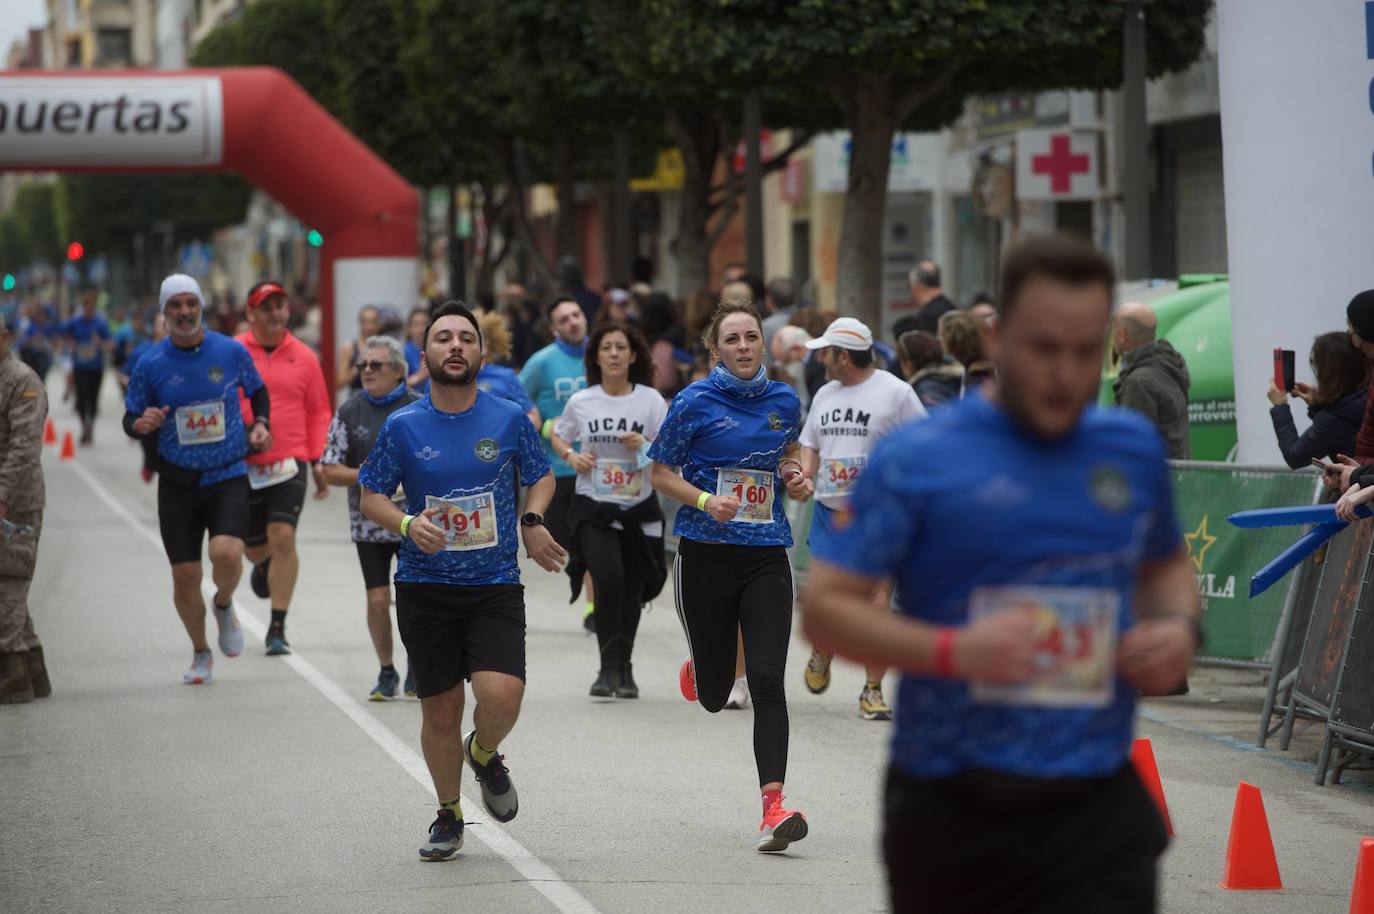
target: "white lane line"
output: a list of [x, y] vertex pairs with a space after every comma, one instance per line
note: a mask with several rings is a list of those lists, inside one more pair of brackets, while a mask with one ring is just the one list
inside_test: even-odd
[[[475, 821], [470, 810], [483, 808], [477, 798], [465, 792], [464, 820], [484, 824], [479, 835], [469, 830], [468, 836], [475, 837], [508, 863], [534, 888], [565, 914], [601, 914], [592, 904], [545, 863], [502, 829], [499, 824], [480, 815]], [[364, 732], [431, 796], [433, 787], [427, 767], [421, 757], [350, 695], [306, 659], [293, 647], [293, 653], [283, 658], [292, 669]], [[89, 471], [78, 462], [69, 462], [69, 466], [109, 508], [163, 554], [161, 534], [140, 520]], [[267, 627], [262, 621], [235, 603], [243, 629], [256, 638], [264, 637]], [[208, 602], [214, 595], [214, 584], [208, 581], [203, 585]]]

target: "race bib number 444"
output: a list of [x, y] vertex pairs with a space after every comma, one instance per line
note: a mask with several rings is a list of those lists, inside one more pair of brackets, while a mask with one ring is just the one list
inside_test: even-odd
[[971, 682], [970, 694], [974, 701], [985, 704], [1072, 708], [1100, 708], [1112, 703], [1115, 684], [1114, 662], [1120, 607], [1120, 593], [1110, 589], [1061, 587], [988, 587], [975, 589], [970, 600], [971, 618], [975, 620], [1003, 610], [1020, 609], [1035, 614], [1035, 664], [1040, 673], [1030, 682], [1019, 686]]
[[426, 495], [426, 510], [438, 506], [443, 509], [433, 515], [432, 521], [446, 535], [445, 551], [469, 551], [494, 547], [499, 543], [493, 493], [486, 492], [469, 496], [446, 499]]
[[592, 471], [594, 490], [598, 496], [621, 500], [638, 500], [643, 494], [643, 470], [637, 469], [633, 461], [599, 459]]
[[219, 442], [225, 439], [225, 403], [221, 400], [178, 407], [175, 413], [178, 440], [181, 445], [188, 446]]
[[724, 497], [736, 497], [740, 505], [732, 522], [755, 524], [772, 523], [775, 482], [775, 476], [771, 471], [736, 468], [723, 468], [718, 471], [716, 495]]

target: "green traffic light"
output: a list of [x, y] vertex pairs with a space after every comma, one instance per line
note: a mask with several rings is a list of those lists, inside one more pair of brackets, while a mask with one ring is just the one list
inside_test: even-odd
[[16, 285], [16, 278], [11, 274], [5, 274], [3, 278], [3, 291], [12, 291]]
[[307, 234], [307, 241], [309, 245], [316, 247], [322, 246], [324, 240], [322, 235], [318, 230], [310, 229]]

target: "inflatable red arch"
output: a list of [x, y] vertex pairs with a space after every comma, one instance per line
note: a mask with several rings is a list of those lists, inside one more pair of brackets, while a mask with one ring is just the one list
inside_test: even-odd
[[333, 379], [333, 352], [355, 332], [357, 312], [367, 303], [390, 302], [406, 311], [418, 289], [418, 201], [415, 189], [331, 116], [289, 76], [273, 68], [251, 67], [173, 71], [0, 71], [0, 170], [131, 172], [185, 172], [236, 171], [324, 235], [321, 259], [322, 346], [327, 378]]

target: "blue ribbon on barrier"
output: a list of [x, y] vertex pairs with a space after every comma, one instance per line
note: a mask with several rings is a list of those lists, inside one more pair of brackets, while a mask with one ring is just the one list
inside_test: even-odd
[[1303, 536], [1252, 575], [1249, 596], [1253, 598], [1262, 593], [1286, 575], [1313, 552], [1349, 525], [1344, 522], [1320, 524]]
[[[1323, 504], [1241, 511], [1228, 517], [1228, 521], [1234, 526], [1245, 529], [1254, 529], [1281, 526], [1318, 524], [1319, 525], [1345, 523], [1336, 516], [1334, 504]], [[1362, 505], [1356, 508], [1356, 515], [1361, 518], [1374, 517], [1369, 507]]]

